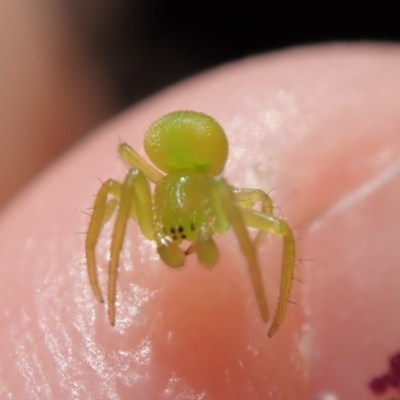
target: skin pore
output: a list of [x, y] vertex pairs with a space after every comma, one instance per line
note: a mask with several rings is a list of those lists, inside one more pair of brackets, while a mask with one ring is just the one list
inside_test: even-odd
[[[387, 357], [400, 349], [400, 324], [396, 315], [400, 305], [399, 272], [400, 202], [400, 75], [400, 47], [363, 44], [296, 49], [240, 61], [209, 72], [167, 90], [123, 113], [86, 139], [45, 172], [3, 211], [0, 221], [0, 249], [1, 253], [0, 288], [3, 309], [0, 315], [0, 398], [35, 398], [138, 399], [350, 399], [375, 399], [367, 386], [370, 379], [386, 369]], [[144, 239], [135, 223], [128, 223], [127, 238], [121, 256], [116, 307], [119, 315], [114, 328], [109, 325], [106, 314], [92, 293], [82, 258], [84, 251], [84, 235], [89, 219], [86, 214], [102, 181], [122, 178], [127, 173], [116, 152], [120, 137], [143, 155], [143, 135], [150, 124], [165, 113], [185, 108], [210, 114], [224, 127], [231, 147], [224, 175], [234, 186], [257, 187], [271, 194], [278, 216], [293, 226], [299, 254], [292, 294], [283, 324], [274, 338], [268, 338], [268, 326], [260, 317], [243, 257], [234, 234], [216, 238], [221, 259], [211, 271], [200, 266], [195, 257], [189, 257], [185, 266], [177, 271], [162, 264], [152, 244]], [[275, 307], [280, 273], [281, 241], [268, 235], [258, 250], [268, 300]], [[112, 224], [107, 224], [100, 239], [97, 251], [100, 287], [106, 287], [108, 253]]]

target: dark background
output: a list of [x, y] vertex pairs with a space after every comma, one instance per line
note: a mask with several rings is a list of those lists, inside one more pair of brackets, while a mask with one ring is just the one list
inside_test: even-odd
[[[0, 207], [41, 170], [78, 141], [130, 105], [143, 99], [165, 87], [209, 68], [252, 55], [302, 45], [342, 41], [371, 40], [398, 41], [400, 35], [397, 25], [344, 18], [326, 20], [314, 4], [312, 19], [315, 23], [304, 22], [292, 8], [302, 6], [302, 14], [307, 15], [306, 4], [272, 3], [249, 0], [238, 3], [206, 0], [199, 2], [176, 0], [49, 0], [37, 2], [28, 1], [0, 1], [0, 133], [0, 184]], [[328, 3], [323, 3], [324, 14], [331, 10]]]
[[[291, 46], [335, 41], [374, 40], [396, 40], [399, 36], [399, 27], [386, 24], [379, 27], [374, 23], [369, 22], [361, 23], [350, 19], [346, 22], [343, 18], [311, 25], [285, 18], [288, 10], [281, 11], [279, 15], [266, 13], [259, 3], [250, 1], [237, 5], [208, 0], [198, 3], [179, 0], [164, 1], [160, 0], [116, 0], [112, 2], [105, 0], [83, 0], [75, 3], [65, 0], [65, 5], [71, 19], [112, 78], [116, 86], [123, 107], [141, 99], [166, 86], [195, 73], [222, 63], [257, 53], [280, 49]], [[279, 20], [283, 22], [271, 23]]]

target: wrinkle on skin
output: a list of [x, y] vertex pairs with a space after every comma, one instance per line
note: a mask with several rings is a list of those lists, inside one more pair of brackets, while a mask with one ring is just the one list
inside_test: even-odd
[[[367, 388], [368, 381], [381, 370], [387, 357], [397, 349], [400, 329], [394, 317], [400, 305], [397, 276], [400, 253], [397, 243], [400, 221], [395, 204], [400, 200], [398, 188], [400, 184], [399, 175], [394, 175], [392, 179], [369, 197], [360, 196], [339, 211], [326, 214], [307, 236], [304, 243], [315, 248], [313, 264], [318, 266], [312, 273], [308, 270], [303, 279], [310, 283], [304, 289], [304, 305], [309, 323], [314, 329], [314, 348], [318, 354], [312, 379], [316, 391], [331, 391], [337, 394], [339, 398], [349, 398], [362, 394], [366, 398], [374, 398]], [[336, 237], [331, 249], [323, 251], [328, 237]], [[389, 205], [384, 200], [390, 192], [392, 197]], [[370, 210], [375, 210], [372, 215]]]
[[355, 188], [344, 196], [333, 203], [330, 208], [325, 209], [315, 220], [308, 222], [308, 230], [318, 229], [318, 226], [323, 220], [326, 217], [344, 212], [351, 207], [372, 195], [395, 178], [396, 176], [400, 174], [400, 161], [397, 161], [381, 172], [371, 178], [359, 186]]
[[[297, 49], [233, 63], [176, 86], [126, 112], [93, 135], [53, 166], [3, 213], [0, 220], [0, 290], [3, 306], [0, 315], [0, 389], [19, 398], [44, 398], [131, 399], [133, 394], [141, 400], [189, 398], [198, 399], [301, 399], [333, 397], [343, 400], [358, 398], [373, 399], [367, 388], [367, 381], [385, 368], [387, 355], [400, 347], [399, 321], [393, 317], [399, 308], [398, 275], [400, 223], [400, 185], [398, 172], [396, 132], [400, 129], [394, 110], [400, 91], [390, 94], [400, 84], [398, 74], [376, 81], [379, 72], [400, 68], [399, 47], [358, 45]], [[194, 109], [214, 116], [226, 130], [232, 148], [225, 176], [234, 184], [242, 187], [250, 169], [258, 180], [268, 179], [275, 205], [284, 205], [277, 213], [296, 229], [299, 258], [312, 258], [314, 262], [299, 263], [295, 276], [304, 284], [295, 283], [291, 297], [299, 305], [290, 307], [280, 331], [271, 339], [267, 338], [268, 326], [261, 321], [244, 260], [233, 234], [218, 238], [221, 260], [212, 271], [200, 267], [193, 256], [182, 269], [172, 270], [161, 263], [133, 223], [129, 223], [126, 246], [121, 257], [118, 284], [116, 329], [108, 324], [106, 307], [96, 302], [88, 283], [85, 267], [75, 260], [83, 254], [83, 237], [74, 233], [87, 227], [87, 216], [75, 211], [89, 207], [102, 179], [123, 177], [126, 169], [116, 154], [119, 136], [143, 154], [142, 141], [147, 127], [162, 114], [178, 109]], [[269, 236], [259, 249], [269, 304], [273, 312], [279, 276], [280, 240]], [[97, 254], [100, 284], [105, 287], [112, 220], [104, 229]], [[304, 343], [303, 328], [309, 326], [312, 333]], [[389, 96], [390, 110], [385, 107], [384, 96]], [[380, 162], [368, 163], [376, 153]], [[379, 106], [386, 112], [371, 113]], [[382, 156], [387, 145], [389, 157]]]

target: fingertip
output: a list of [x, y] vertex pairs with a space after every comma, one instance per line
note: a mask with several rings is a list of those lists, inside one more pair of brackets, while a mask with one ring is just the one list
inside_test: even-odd
[[[6, 299], [2, 313], [4, 365], [14, 365], [14, 360], [24, 357], [12, 378], [4, 367], [0, 372], [5, 382], [12, 380], [10, 392], [24, 397], [28, 393], [36, 393], [44, 379], [40, 371], [45, 371], [46, 382], [53, 391], [68, 397], [72, 382], [82, 396], [128, 398], [139, 393], [143, 399], [176, 398], [183, 393], [204, 398], [260, 398], [305, 399], [310, 397], [309, 384], [315, 397], [330, 392], [345, 398], [350, 391], [354, 398], [364, 398], [368, 372], [384, 350], [398, 339], [397, 325], [388, 323], [392, 311], [388, 305], [396, 288], [398, 220], [397, 169], [385, 175], [384, 170], [397, 158], [397, 145], [388, 150], [385, 143], [397, 144], [394, 132], [396, 112], [374, 114], [374, 126], [384, 126], [383, 121], [391, 121], [390, 128], [379, 140], [369, 130], [367, 150], [359, 144], [378, 94], [382, 109], [388, 104], [383, 92], [391, 92], [398, 78], [385, 76], [385, 91], [381, 83], [373, 85], [378, 73], [397, 63], [397, 55], [354, 46], [298, 50], [239, 62], [201, 76], [169, 90], [118, 117], [60, 161], [18, 199], [3, 216], [0, 226], [0, 251], [6, 264], [14, 268], [1, 270], [0, 292]], [[246, 267], [246, 263], [234, 235], [218, 238], [221, 262], [211, 270], [202, 267], [189, 255], [185, 268], [174, 270], [161, 263], [154, 245], [143, 238], [135, 224], [129, 224], [120, 260], [115, 328], [110, 327], [104, 305], [98, 305], [90, 290], [85, 267], [77, 267], [72, 260], [83, 251], [84, 244], [70, 233], [88, 222], [73, 209], [87, 207], [98, 188], [97, 177], [122, 179], [126, 171], [116, 152], [118, 137], [122, 137], [143, 154], [142, 139], [147, 127], [161, 115], [176, 109], [194, 109], [215, 117], [227, 131], [231, 154], [224, 174], [230, 183], [239, 187], [257, 187], [268, 192], [274, 187], [273, 201], [284, 206], [277, 214], [293, 226], [301, 226], [303, 240], [296, 241], [300, 257], [312, 257], [314, 261], [311, 267], [296, 269], [295, 274], [304, 280], [303, 288], [294, 284], [290, 296], [301, 305], [289, 307], [279, 331], [272, 325], [269, 338], [267, 325], [262, 321]], [[282, 244], [279, 238], [269, 237], [258, 249], [271, 310], [278, 291]], [[349, 210], [341, 216], [330, 211], [338, 200], [356, 188], [375, 171], [382, 171], [380, 190], [367, 206], [353, 202], [357, 207], [350, 209], [345, 205], [363, 196], [363, 191], [335, 210]], [[97, 249], [100, 286], [107, 286], [107, 268], [112, 221], [105, 228]], [[354, 124], [343, 133], [350, 111], [365, 117], [361, 125]], [[346, 361], [359, 370], [337, 377]], [[365, 357], [369, 343], [377, 344], [371, 357]], [[369, 316], [367, 322], [355, 317], [357, 311]], [[360, 328], [371, 333], [360, 341]], [[378, 273], [376, 265], [382, 266], [382, 247], [386, 262]], [[327, 65], [335, 70], [326, 81]], [[382, 284], [389, 285], [390, 291], [382, 295]], [[381, 181], [394, 184], [383, 191]], [[33, 379], [25, 380], [28, 371], [33, 371]], [[360, 264], [369, 266], [360, 272]], [[376, 342], [383, 337], [384, 346]], [[367, 231], [372, 234], [365, 243]]]

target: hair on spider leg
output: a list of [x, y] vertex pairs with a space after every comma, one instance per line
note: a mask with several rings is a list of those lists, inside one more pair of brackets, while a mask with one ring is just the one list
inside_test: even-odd
[[85, 262], [78, 262], [76, 265], [80, 266], [87, 267], [87, 263]]
[[87, 263], [86, 261], [74, 260], [75, 261], [77, 266], [87, 267]]
[[[311, 262], [315, 260], [312, 259], [300, 259], [300, 258], [296, 260], [304, 267], [308, 266], [306, 264], [306, 262]], [[296, 268], [297, 267], [300, 265], [296, 264]]]
[[292, 304], [298, 306], [298, 302], [297, 304], [296, 302], [289, 299], [287, 302], [288, 304]]
[[[298, 231], [302, 229], [302, 225], [301, 224], [291, 227], [292, 230], [294, 234], [297, 234]], [[296, 237], [296, 241], [301, 240], [303, 239], [300, 237]]]
[[[82, 213], [89, 216], [90, 218], [91, 216], [91, 214], [81, 209], [76, 209], [78, 208], [74, 209], [74, 211]], [[86, 210], [93, 210], [93, 207], [89, 207], [91, 208], [86, 208]]]

